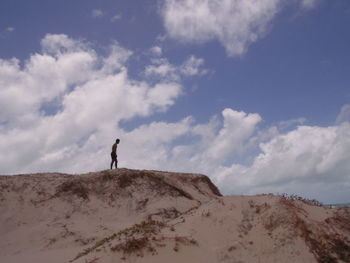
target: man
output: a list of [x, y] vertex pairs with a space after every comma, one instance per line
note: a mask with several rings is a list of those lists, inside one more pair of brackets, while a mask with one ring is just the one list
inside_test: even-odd
[[118, 139], [115, 140], [117, 141], [113, 144], [112, 148], [111, 157], [112, 161], [111, 162], [110, 169], [112, 169], [113, 165], [114, 162], [115, 164], [115, 168], [117, 168], [118, 161], [117, 160], [117, 145], [119, 144], [120, 140]]

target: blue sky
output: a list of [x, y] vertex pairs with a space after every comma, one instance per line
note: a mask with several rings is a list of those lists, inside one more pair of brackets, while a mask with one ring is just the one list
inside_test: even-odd
[[350, 3], [346, 0], [333, 1], [319, 0], [265, 0], [257, 2], [250, 0], [198, 1], [171, 0], [161, 1], [118, 1], [114, 0], [36, 1], [3, 0], [0, 4], [0, 104], [0, 174], [9, 174], [52, 171], [78, 173], [108, 168], [110, 147], [116, 137], [120, 137], [119, 162], [122, 167], [206, 173], [227, 194], [252, 194], [266, 192], [295, 193], [326, 202], [348, 202], [350, 198], [350, 123], [350, 26]]

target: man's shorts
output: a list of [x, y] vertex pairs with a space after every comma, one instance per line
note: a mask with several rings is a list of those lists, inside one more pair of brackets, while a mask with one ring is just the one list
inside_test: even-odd
[[112, 160], [116, 160], [117, 158], [117, 154], [115, 152], [111, 152], [111, 156]]

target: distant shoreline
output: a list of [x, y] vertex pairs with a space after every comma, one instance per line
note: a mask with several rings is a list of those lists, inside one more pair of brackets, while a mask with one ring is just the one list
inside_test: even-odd
[[325, 206], [333, 208], [336, 207], [350, 207], [350, 203], [342, 203], [340, 204], [326, 204]]

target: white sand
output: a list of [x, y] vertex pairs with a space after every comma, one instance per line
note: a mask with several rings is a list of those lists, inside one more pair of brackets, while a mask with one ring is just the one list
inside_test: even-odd
[[[350, 220], [350, 212], [346, 209], [333, 209], [310, 205], [300, 201], [293, 201], [277, 196], [268, 195], [248, 196], [218, 196], [215, 187], [203, 175], [169, 173], [152, 171], [141, 171], [122, 169], [82, 175], [44, 174], [9, 176], [0, 176], [0, 263], [37, 263], [44, 262], [57, 263], [68, 262], [86, 249], [87, 253], [73, 261], [78, 263], [153, 262], [200, 262], [204, 263], [223, 262], [320, 262], [333, 258], [339, 262], [350, 262]], [[143, 221], [150, 222], [141, 226], [136, 224]], [[163, 222], [162, 224], [148, 220], [155, 220]]]

